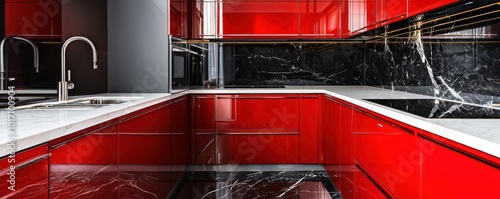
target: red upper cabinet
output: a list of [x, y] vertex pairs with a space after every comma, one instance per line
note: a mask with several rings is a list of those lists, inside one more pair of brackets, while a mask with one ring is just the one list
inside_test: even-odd
[[347, 20], [347, 3], [339, 0], [334, 1], [318, 0], [300, 0], [300, 26], [299, 33], [301, 38], [340, 38], [344, 29], [347, 29], [347, 23], [343, 23]]
[[378, 0], [380, 11], [379, 15], [380, 15], [378, 23], [378, 26], [384, 26], [391, 23], [401, 20], [407, 17], [407, 12], [408, 4], [407, 0]]
[[170, 18], [169, 16], [170, 24], [170, 34], [176, 37], [183, 38], [188, 38], [188, 34], [189, 24], [188, 20], [189, 16], [188, 7], [189, 6], [188, 1], [184, 0], [171, 0], [170, 3]]
[[30, 38], [47, 38], [51, 39], [56, 38], [60, 38], [61, 34], [61, 5], [60, 1], [44, 1], [22, 0], [10, 0], [5, 2], [5, 36], [14, 35]]
[[416, 15], [424, 13], [438, 8], [458, 2], [460, 0], [408, 0], [408, 16], [412, 17]]
[[[422, 152], [422, 198], [500, 198], [500, 191], [498, 187], [500, 183], [500, 161], [497, 157], [495, 162], [482, 159], [476, 159], [474, 154], [475, 149], [464, 147], [454, 147], [458, 144], [448, 144], [426, 138], [422, 138], [421, 144]], [[453, 149], [448, 147], [453, 145]]]
[[299, 1], [281, 0], [260, 1], [254, 0], [231, 0], [229, 1], [223, 1], [220, 9], [222, 13], [222, 24], [218, 24], [223, 31], [219, 33], [224, 38], [264, 38], [268, 37], [277, 38], [295, 38], [299, 36]]
[[[29, 198], [41, 198], [39, 199], [49, 198], [49, 194], [48, 160], [49, 156], [47, 148], [48, 148], [47, 143], [39, 146], [16, 153], [14, 158], [8, 156], [0, 159], [0, 186], [2, 190], [0, 193], [0, 198], [22, 199]], [[15, 167], [15, 169], [11, 170], [11, 166]]]

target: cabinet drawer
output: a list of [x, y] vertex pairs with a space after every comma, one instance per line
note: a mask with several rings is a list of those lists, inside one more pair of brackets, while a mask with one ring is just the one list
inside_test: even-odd
[[395, 195], [400, 198], [420, 198], [420, 176], [421, 172], [420, 145], [417, 137], [411, 130], [389, 123], [385, 118], [377, 117], [373, 114], [369, 112], [359, 111], [355, 111], [355, 121], [353, 133], [355, 137], [355, 153], [356, 159], [359, 163], [373, 179], [383, 187], [390, 193]]

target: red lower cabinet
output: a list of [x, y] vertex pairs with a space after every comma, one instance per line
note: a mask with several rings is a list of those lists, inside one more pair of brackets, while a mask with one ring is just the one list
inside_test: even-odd
[[[170, 181], [174, 184], [181, 179], [186, 167], [190, 163], [189, 158], [190, 150], [189, 152], [190, 141], [188, 121], [189, 100], [187, 96], [173, 100], [171, 107], [170, 119], [171, 123], [170, 134], [170, 142], [168, 151], [169, 151], [171, 159], [170, 158], [171, 166], [171, 177]], [[160, 159], [164, 159], [161, 156]]]
[[192, 150], [192, 159], [195, 164], [215, 164], [215, 99], [215, 95], [196, 95], [191, 97], [192, 121], [192, 134], [191, 138]]
[[7, 156], [0, 159], [0, 187], [2, 190], [0, 193], [0, 198], [24, 199], [29, 198], [41, 198], [39, 199], [49, 198], [49, 193], [48, 160], [49, 156], [47, 148], [48, 148], [47, 143], [39, 146], [19, 152], [10, 157]]
[[323, 147], [324, 163], [323, 163], [333, 182], [339, 190], [344, 198], [354, 198], [354, 174], [356, 170], [354, 164], [355, 153], [354, 150], [354, 137], [352, 133], [353, 113], [352, 105], [341, 100], [327, 96], [325, 96], [323, 106]]
[[56, 140], [49, 142], [51, 155], [50, 160], [50, 198], [60, 198], [64, 199], [69, 198], [118, 198], [118, 148], [117, 129], [118, 125], [112, 122], [111, 124], [96, 126]]
[[500, 198], [500, 164], [473, 158], [467, 155], [459, 150], [455, 150], [446, 146], [448, 144], [440, 144], [426, 138], [422, 138], [422, 198]]
[[378, 183], [389, 193], [399, 198], [420, 198], [420, 193], [421, 157], [419, 141], [418, 137], [412, 129], [399, 126], [389, 122], [380, 116], [374, 113], [356, 110], [355, 115], [355, 121], [353, 129], [353, 134], [355, 135], [356, 149], [356, 159], [360, 165], [366, 170], [367, 175], [371, 176]]
[[365, 173], [361, 172], [358, 168], [354, 174], [354, 198], [359, 199], [384, 199], [388, 198], [368, 177]]
[[[158, 106], [148, 110], [140, 111], [130, 114], [122, 119], [120, 122], [118, 135], [119, 139], [119, 181], [120, 185], [119, 194], [119, 198], [157, 198], [160, 194], [160, 161], [163, 175], [170, 170], [169, 165], [169, 156], [165, 150], [169, 150], [164, 144], [169, 144], [169, 139], [168, 135], [169, 131], [169, 105], [164, 106]], [[161, 147], [160, 142], [163, 144]]]
[[320, 129], [320, 109], [321, 95], [313, 94], [308, 95], [300, 95], [300, 107], [299, 134], [300, 134], [299, 138], [300, 142], [299, 147], [299, 162], [307, 164], [316, 164], [320, 163], [320, 150], [322, 143], [319, 142], [320, 138], [319, 127]]
[[298, 152], [299, 144], [299, 135], [287, 135], [261, 134], [259, 135], [255, 134], [253, 135], [217, 135], [217, 141], [218, 155], [217, 159], [219, 164], [290, 164], [299, 163], [299, 156]]

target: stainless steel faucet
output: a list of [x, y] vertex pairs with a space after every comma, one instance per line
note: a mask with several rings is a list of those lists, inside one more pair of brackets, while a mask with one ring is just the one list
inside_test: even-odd
[[91, 46], [93, 53], [93, 68], [96, 69], [98, 68], [97, 63], [97, 52], [95, 47], [93, 43], [87, 38], [80, 36], [74, 36], [65, 41], [65, 42], [62, 47], [61, 56], [61, 80], [58, 84], [58, 101], [67, 101], [68, 99], [68, 89], [73, 89], [75, 85], [71, 82], [71, 73], [68, 69], [68, 81], [66, 81], [66, 57], [65, 59], [66, 53], [66, 49], [67, 47], [71, 42], [79, 40], [87, 43]]
[[25, 38], [16, 36], [9, 36], [5, 38], [1, 41], [0, 48], [0, 90], [6, 90], [7, 82], [10, 81], [15, 80], [12, 78], [8, 78], [6, 74], [6, 67], [4, 54], [6, 53], [5, 46], [9, 41], [16, 40], [20, 40], [25, 42], [31, 45], [33, 49], [34, 53], [34, 62], [35, 72], [39, 74], [39, 52], [37, 47], [34, 42]]

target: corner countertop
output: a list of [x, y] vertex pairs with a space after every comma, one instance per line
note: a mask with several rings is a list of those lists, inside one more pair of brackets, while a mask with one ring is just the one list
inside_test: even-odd
[[[142, 97], [141, 99], [86, 111], [26, 110], [15, 110], [16, 122], [15, 136], [16, 144], [16, 150], [19, 151], [78, 131], [150, 106], [156, 104], [188, 94], [260, 94], [313, 93], [326, 94], [343, 100], [410, 125], [479, 150], [500, 158], [500, 129], [498, 125], [500, 119], [427, 119], [404, 112], [363, 100], [364, 98], [375, 99], [428, 99], [434, 97], [373, 87], [361, 86], [288, 86], [284, 88], [236, 88], [214, 89], [195, 89], [169, 94], [116, 94], [112, 93], [93, 95], [84, 97], [98, 96], [117, 97]], [[0, 111], [0, 127], [1, 131], [0, 138], [0, 157], [8, 155], [8, 144], [13, 138], [9, 137], [7, 130], [8, 116], [7, 111]]]

